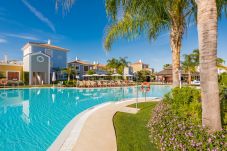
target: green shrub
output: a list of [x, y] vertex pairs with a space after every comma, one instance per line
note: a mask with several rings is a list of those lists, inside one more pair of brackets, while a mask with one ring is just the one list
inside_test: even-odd
[[147, 70], [142, 70], [137, 72], [138, 80], [138, 81], [142, 82], [146, 81], [148, 76], [150, 77], [151, 76], [151, 72]]
[[221, 102], [220, 100], [221, 104], [221, 114], [222, 124], [225, 129], [227, 129], [227, 86], [220, 86], [220, 98]]
[[5, 79], [6, 77], [5, 73], [4, 72], [0, 72], [0, 79]]
[[15, 81], [9, 80], [7, 84], [7, 86], [20, 86], [25, 84], [21, 81]]
[[76, 80], [71, 80], [69, 81], [64, 81], [63, 84], [68, 87], [71, 87], [76, 86]]
[[221, 73], [223, 74], [219, 75], [219, 83], [222, 87], [223, 86], [227, 87], [227, 73]]
[[201, 122], [201, 114], [202, 110], [201, 107], [201, 103], [200, 99], [201, 99], [200, 91], [197, 89], [190, 87], [184, 87], [180, 88], [179, 87], [175, 88], [169, 93], [164, 97], [164, 101], [168, 103], [171, 107], [173, 112], [181, 116], [194, 119], [194, 121], [199, 122]]
[[196, 150], [200, 151], [205, 150], [211, 151], [212, 150], [225, 150], [227, 147], [227, 131], [223, 130], [217, 133], [209, 134], [206, 129], [201, 126], [201, 124], [195, 124], [191, 118], [187, 118], [174, 113], [172, 109], [171, 105], [165, 102], [158, 104], [153, 111], [151, 119], [148, 126], [150, 127], [151, 137], [151, 141], [159, 147], [163, 151], [177, 151], [186, 150], [190, 151], [192, 150]]
[[89, 75], [90, 75], [97, 73], [93, 70], [88, 70], [87, 73]]
[[225, 129], [227, 129], [227, 73], [221, 73], [223, 74], [219, 75], [219, 88], [220, 86], [219, 90], [220, 90], [221, 110], [222, 124]]

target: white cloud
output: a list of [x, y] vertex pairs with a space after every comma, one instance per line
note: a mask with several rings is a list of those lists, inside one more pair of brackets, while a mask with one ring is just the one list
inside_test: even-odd
[[0, 43], [7, 43], [7, 40], [2, 38], [0, 38]]
[[51, 30], [55, 32], [56, 31], [55, 28], [54, 24], [46, 17], [40, 12], [26, 1], [27, 0], [22, 0], [22, 1], [34, 15], [38, 18], [43, 22], [47, 24], [51, 29]]
[[19, 38], [29, 40], [38, 40], [40, 39], [32, 35], [18, 34], [4, 33], [3, 35], [10, 37]]

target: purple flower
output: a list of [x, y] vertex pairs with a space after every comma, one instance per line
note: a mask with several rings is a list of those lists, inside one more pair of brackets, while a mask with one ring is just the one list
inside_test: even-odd
[[193, 137], [193, 133], [191, 132], [190, 132], [187, 134], [191, 137]]

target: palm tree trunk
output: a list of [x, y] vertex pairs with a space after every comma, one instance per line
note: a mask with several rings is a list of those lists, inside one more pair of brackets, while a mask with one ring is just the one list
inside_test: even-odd
[[220, 104], [219, 94], [218, 79], [216, 62], [217, 54], [217, 13], [216, 0], [197, 0], [198, 12], [198, 35], [199, 39], [200, 61], [200, 68], [201, 86], [202, 108], [202, 124], [207, 127], [212, 131], [216, 131], [221, 130]]
[[68, 81], [70, 81], [70, 74], [68, 74]]
[[181, 26], [176, 26], [178, 25], [174, 26], [174, 24], [171, 29], [170, 37], [170, 41], [172, 52], [172, 71], [173, 83], [173, 87], [176, 87], [180, 85], [179, 73], [180, 67], [180, 51], [182, 43], [183, 29]]
[[189, 70], [188, 75], [188, 83], [190, 86], [191, 82], [191, 72]]

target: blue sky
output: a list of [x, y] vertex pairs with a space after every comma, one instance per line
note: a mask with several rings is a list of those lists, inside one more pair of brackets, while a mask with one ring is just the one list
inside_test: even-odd
[[[102, 63], [105, 63], [107, 59], [114, 57], [126, 57], [127, 55], [129, 61], [134, 62], [140, 59], [145, 63], [149, 63], [151, 67], [161, 71], [163, 64], [171, 63], [171, 50], [169, 44], [169, 36], [168, 32], [163, 32], [156, 41], [148, 41], [145, 37], [141, 37], [137, 40], [129, 41], [125, 39], [120, 39], [115, 42], [110, 53], [106, 53], [103, 48], [103, 39], [106, 27], [109, 20], [105, 13], [104, 0], [76, 0], [76, 2], [68, 14], [63, 15], [61, 10], [56, 12], [54, 0], [2, 0], [0, 3], [0, 59], [2, 59], [4, 54], [8, 55], [10, 59], [22, 59], [22, 53], [21, 49], [26, 42], [30, 41], [45, 42], [49, 39], [51, 39], [53, 44], [70, 49], [68, 56], [68, 62], [76, 58], [76, 56], [80, 59], [90, 61], [98, 61]], [[227, 30], [227, 19], [223, 18], [219, 23], [218, 50], [218, 56], [224, 58], [227, 62], [227, 44], [226, 40]], [[197, 31], [195, 26], [191, 26], [185, 34], [183, 39], [182, 54], [189, 53], [194, 49], [198, 47]]]

